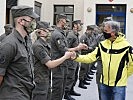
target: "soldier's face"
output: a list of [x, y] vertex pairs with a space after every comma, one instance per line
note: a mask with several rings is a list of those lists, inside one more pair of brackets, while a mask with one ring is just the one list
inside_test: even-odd
[[24, 16], [22, 20], [24, 21], [23, 28], [24, 26], [24, 28], [28, 33], [28, 34], [32, 32], [36, 29], [36, 20], [31, 18], [32, 17], [25, 16], [25, 18]]
[[5, 30], [5, 34], [8, 35], [11, 33], [12, 33], [13, 27], [6, 27]]
[[86, 30], [86, 33], [90, 36], [91, 34], [92, 36], [93, 30]]
[[82, 29], [82, 25], [78, 24], [77, 27], [78, 25], [78, 31], [81, 31]]
[[62, 19], [60, 20], [62, 27], [63, 29], [66, 25], [66, 19]]
[[50, 38], [51, 37], [51, 33], [48, 29], [44, 29], [43, 28], [39, 29], [39, 36], [45, 38], [46, 40]]

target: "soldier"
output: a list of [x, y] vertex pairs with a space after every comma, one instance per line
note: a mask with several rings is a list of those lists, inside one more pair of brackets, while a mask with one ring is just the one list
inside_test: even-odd
[[13, 27], [11, 24], [7, 24], [4, 26], [5, 32], [5, 33], [0, 36], [0, 41], [2, 41], [5, 37], [11, 33], [12, 33]]
[[[67, 18], [65, 14], [59, 14], [57, 18], [56, 26], [54, 31], [51, 36], [51, 50], [52, 58], [55, 59], [59, 58], [63, 56], [65, 52], [69, 50], [70, 51], [76, 51], [81, 49], [85, 49], [88, 47], [84, 44], [79, 44], [77, 47], [73, 48], [68, 48], [67, 40], [66, 39], [66, 35], [63, 30], [66, 23]], [[60, 65], [57, 67], [52, 69], [52, 84], [53, 82], [52, 87], [52, 98], [50, 99], [55, 100], [62, 100], [62, 99], [64, 92], [66, 80], [67, 70], [68, 64], [66, 60], [65, 62]]]
[[33, 90], [35, 86], [34, 82], [33, 65], [32, 54], [31, 43], [31, 39], [29, 39], [29, 35], [36, 27], [36, 23], [35, 19], [39, 17], [36, 13], [33, 12], [33, 8], [28, 6], [15, 6], [11, 8], [11, 11], [15, 25], [15, 27], [14, 31], [10, 34], [9, 33], [8, 37], [4, 39], [0, 46], [0, 100], [31, 100], [32, 98], [32, 90]]
[[51, 48], [49, 44], [47, 42], [48, 37], [49, 39], [50, 28], [49, 23], [41, 21], [40, 21], [38, 22], [37, 23], [37, 33], [36, 33], [38, 38], [33, 45], [33, 50], [35, 59], [35, 63], [34, 68], [35, 68], [34, 72], [35, 74], [35, 78], [36, 86], [34, 90], [33, 100], [49, 100], [47, 99], [51, 97], [48, 97], [48, 94], [50, 85], [49, 81], [51, 80], [49, 78], [50, 74], [50, 68], [54, 68], [56, 67], [67, 59], [71, 58], [70, 57], [71, 52], [66, 52], [64, 56], [56, 60], [51, 61], [50, 52], [50, 48]]
[[[74, 91], [74, 87], [76, 84], [78, 77], [79, 63], [78, 63], [74, 61], [71, 60], [67, 62], [69, 63], [68, 67], [68, 71], [67, 80], [66, 84], [65, 91], [64, 99], [71, 100], [76, 100], [69, 95], [79, 96], [82, 94], [77, 93]], [[82, 26], [81, 20], [76, 20], [72, 22], [72, 31], [70, 32], [69, 33], [67, 36], [68, 47], [71, 48], [78, 46], [79, 42], [79, 31], [83, 30], [82, 29], [81, 24]]]
[[[94, 25], [88, 25], [86, 31], [80, 38], [80, 42], [83, 43], [87, 44], [89, 46], [88, 50], [81, 50], [81, 54], [86, 54], [93, 51], [94, 47], [96, 44], [96, 42], [94, 38], [93, 33], [94, 28], [92, 26]], [[89, 64], [87, 64], [81, 63], [81, 65], [79, 75], [79, 81], [80, 79], [78, 87], [79, 86], [81, 88], [86, 89], [88, 88], [84, 85], [89, 85], [91, 84], [85, 81], [88, 80], [87, 77], [86, 73], [87, 75], [89, 68]], [[89, 79], [93, 77], [90, 77], [88, 76]]]

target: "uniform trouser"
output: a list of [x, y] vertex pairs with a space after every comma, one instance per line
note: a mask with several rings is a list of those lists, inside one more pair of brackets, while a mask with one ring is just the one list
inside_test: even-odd
[[79, 76], [78, 74], [79, 72], [79, 62], [78, 64], [75, 71], [75, 78], [74, 82], [72, 86], [72, 88], [75, 86]]
[[79, 75], [79, 80], [84, 80], [84, 76], [85, 77], [89, 67], [89, 64], [81, 63], [81, 65]]
[[36, 83], [36, 86], [34, 90], [33, 91], [33, 100], [47, 100], [48, 96], [49, 87], [49, 78], [47, 78], [48, 81], [46, 82], [44, 82]]
[[68, 68], [67, 79], [66, 84], [65, 91], [70, 92], [71, 89], [75, 81], [75, 73], [76, 69], [70, 68]]
[[53, 69], [52, 70], [52, 91], [51, 100], [62, 100], [64, 92], [66, 81], [67, 71], [67, 67], [65, 66], [59, 66]]
[[90, 73], [90, 72], [93, 66], [94, 67], [95, 66], [95, 62], [91, 63], [90, 62], [87, 73], [85, 74], [89, 73]]

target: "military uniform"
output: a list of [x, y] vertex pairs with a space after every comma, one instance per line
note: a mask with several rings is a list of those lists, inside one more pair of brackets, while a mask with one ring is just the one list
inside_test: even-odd
[[5, 33], [1, 35], [0, 38], [0, 42], [2, 42], [2, 41], [7, 35]]
[[[78, 77], [78, 75], [79, 63], [71, 60], [69, 60], [68, 69], [67, 81], [66, 84], [65, 91], [69, 91], [70, 93], [71, 90], [75, 85], [77, 81]], [[80, 33], [77, 33], [72, 30], [68, 35], [67, 37], [68, 45], [69, 48], [73, 48], [77, 46], [78, 46], [79, 42], [79, 36], [78, 38], [79, 34]]]
[[50, 59], [51, 61], [50, 54], [50, 47], [47, 43], [47, 42], [40, 38], [33, 44], [33, 49], [35, 60], [34, 69], [35, 67], [34, 71], [35, 75], [35, 80], [36, 86], [34, 91], [33, 100], [47, 100], [48, 96], [48, 92], [50, 84], [49, 81], [50, 81], [49, 77], [50, 75], [50, 71], [46, 65], [44, 64], [47, 63]]
[[[62, 99], [64, 92], [65, 85], [66, 81], [67, 69], [67, 61], [64, 62], [57, 67], [52, 69], [52, 95], [51, 99], [54, 100], [62, 100]], [[68, 49], [67, 47], [68, 47], [67, 43], [66, 36], [63, 30], [58, 27], [57, 26], [51, 36], [51, 54], [53, 59], [56, 59], [62, 57]]]
[[[19, 33], [17, 30], [21, 31], [20, 30], [20, 28], [16, 28], [18, 29], [14, 29], [13, 33], [9, 34], [2, 42], [0, 45], [0, 73], [1, 77], [3, 77], [2, 83], [0, 87], [0, 100], [31, 100], [32, 98], [32, 92], [35, 86], [34, 80], [34, 76], [33, 59], [33, 54], [31, 46], [32, 46], [31, 40], [28, 34]], [[38, 15], [33, 12], [33, 8], [28, 6], [15, 6], [11, 8], [13, 19], [19, 17], [24, 16], [28, 16], [34, 19], [40, 16], [38, 16]], [[16, 25], [17, 27], [17, 24]], [[24, 35], [21, 35], [22, 34]]]
[[[46, 37], [42, 37], [40, 36], [45, 33], [41, 33], [44, 32], [39, 30], [48, 30], [52, 29], [49, 24], [48, 22], [40, 21], [38, 21], [37, 24], [38, 33], [33, 33], [36, 34], [37, 38], [37, 40], [35, 41], [33, 45], [33, 49], [35, 61], [34, 68], [36, 69], [34, 70], [35, 76], [35, 80], [36, 86], [33, 92], [33, 100], [50, 100], [51, 92], [50, 82], [51, 80], [50, 76], [51, 72], [50, 74], [51, 70], [48, 68], [49, 67], [45, 65], [45, 64], [52, 59], [50, 58], [51, 54], [50, 51], [51, 47], [47, 41], [45, 41], [46, 39]], [[46, 33], [44, 34], [49, 34], [47, 33]]]
[[[81, 51], [81, 54], [86, 54], [92, 52], [95, 48], [97, 46], [97, 42], [95, 36], [93, 34], [92, 35], [87, 35], [87, 33], [84, 33], [81, 37], [80, 40], [81, 43], [84, 43], [87, 44], [89, 46], [88, 50], [83, 50]], [[80, 79], [83, 79], [83, 78], [89, 69], [88, 69], [90, 64], [81, 64], [81, 66], [84, 66], [83, 69], [85, 69], [82, 74], [82, 70], [80, 71], [81, 74], [80, 74]], [[86, 67], [85, 67], [86, 66]], [[82, 68], [81, 68], [82, 69]], [[85, 72], [84, 72], [85, 71]]]
[[7, 23], [4, 27], [5, 29], [5, 33], [0, 36], [0, 41], [2, 41], [5, 37], [11, 33], [12, 33], [12, 29], [13, 29], [12, 25], [8, 24]]
[[31, 42], [28, 36], [24, 38], [22, 38], [20, 34], [15, 30], [14, 31], [14, 32], [9, 35], [1, 44], [0, 49], [0, 75], [3, 75], [4, 77], [4, 79], [0, 87], [0, 100], [31, 100], [32, 95], [32, 91], [35, 86], [34, 82], [33, 65], [32, 55], [33, 53], [31, 47]]

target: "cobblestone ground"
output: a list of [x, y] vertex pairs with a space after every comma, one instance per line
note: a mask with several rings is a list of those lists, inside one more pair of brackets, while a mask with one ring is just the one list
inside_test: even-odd
[[[95, 76], [94, 74], [94, 78], [91, 82], [91, 85], [87, 85], [87, 89], [84, 89], [78, 88], [78, 81], [77, 84], [75, 87], [76, 92], [81, 93], [81, 96], [80, 97], [72, 96], [77, 100], [98, 100], [98, 95], [97, 86], [95, 80]], [[126, 96], [126, 100], [133, 100], [133, 76], [131, 76], [128, 80], [127, 92]]]

